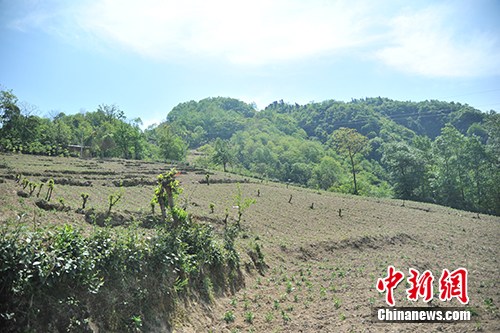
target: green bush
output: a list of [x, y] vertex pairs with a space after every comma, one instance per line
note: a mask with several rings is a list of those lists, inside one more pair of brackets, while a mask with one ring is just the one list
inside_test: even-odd
[[[158, 230], [156, 236], [147, 238], [134, 228], [121, 231], [98, 227], [89, 235], [68, 225], [52, 230], [29, 231], [20, 227], [14, 230], [5, 227], [1, 230], [0, 249], [0, 324], [5, 332], [30, 331], [34, 332], [59, 331], [89, 331], [88, 323], [91, 319], [102, 331], [111, 332], [132, 331], [136, 326], [130, 324], [130, 318], [141, 318], [141, 325], [146, 328], [162, 314], [168, 320], [175, 310], [175, 297], [187, 297], [192, 293], [203, 293], [211, 300], [213, 292], [224, 291], [233, 276], [237, 276], [239, 268], [239, 258], [234, 248], [233, 237], [218, 241], [212, 227], [190, 223], [183, 223], [181, 228], [175, 229], [164, 227]], [[167, 313], [155, 313], [155, 309], [170, 309]]]

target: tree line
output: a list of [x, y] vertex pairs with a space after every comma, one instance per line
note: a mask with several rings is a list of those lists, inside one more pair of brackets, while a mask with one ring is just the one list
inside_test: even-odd
[[51, 119], [30, 114], [29, 110], [23, 110], [16, 95], [12, 91], [2, 90], [0, 94], [0, 151], [55, 156], [80, 156], [84, 151], [89, 153], [91, 157], [108, 158], [115, 157], [129, 159], [160, 159], [183, 160], [186, 154], [186, 145], [182, 139], [173, 133], [168, 124], [152, 127], [144, 131], [139, 127], [143, 124], [140, 118], [132, 119], [127, 119], [125, 112], [115, 105], [100, 104], [95, 111], [78, 113], [70, 115], [60, 112]]

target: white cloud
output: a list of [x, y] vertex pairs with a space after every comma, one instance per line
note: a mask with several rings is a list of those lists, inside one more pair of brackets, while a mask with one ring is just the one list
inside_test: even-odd
[[266, 65], [292, 60], [312, 59], [318, 56], [330, 56], [342, 52], [354, 60], [363, 55], [371, 54], [372, 58], [400, 71], [430, 77], [457, 77], [488, 76], [500, 74], [500, 43], [498, 33], [477, 30], [464, 32], [459, 30], [461, 21], [452, 19], [454, 2], [436, 5], [408, 4], [403, 8], [398, 1], [338, 0], [256, 0], [250, 1], [228, 0], [142, 0], [91, 0], [80, 2], [26, 0], [31, 10], [24, 17], [13, 21], [11, 25], [21, 30], [31, 27], [42, 29], [74, 43], [107, 48], [119, 47], [161, 61], [188, 61], [206, 58], [218, 59], [239, 65]]
[[243, 1], [225, 0], [205, 1], [201, 0], [177, 1], [173, 0], [125, 1], [101, 0], [83, 8], [77, 19], [80, 25], [88, 31], [109, 41], [131, 49], [145, 56], [161, 59], [167, 59], [200, 56], [223, 58], [237, 64], [265, 64], [276, 61], [293, 60], [357, 46], [367, 41], [366, 20], [358, 20], [359, 16], [364, 15], [369, 7], [359, 0], [358, 5], [343, 1], [305, 1], [265, 0]]
[[390, 66], [402, 71], [432, 77], [466, 77], [496, 75], [500, 75], [500, 51], [498, 43], [498, 36], [494, 36], [487, 32], [475, 31], [460, 31], [452, 17], [455, 13], [452, 8], [445, 6], [437, 6], [409, 14], [400, 15], [391, 20], [390, 27], [392, 31], [389, 35], [392, 44], [376, 52], [377, 57]]

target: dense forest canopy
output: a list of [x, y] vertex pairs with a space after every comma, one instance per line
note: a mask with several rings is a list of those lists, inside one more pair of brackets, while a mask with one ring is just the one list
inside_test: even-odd
[[[219, 167], [234, 172], [326, 190], [372, 196], [384, 196], [438, 203], [463, 209], [500, 214], [500, 115], [493, 111], [485, 113], [460, 103], [436, 101], [404, 102], [381, 98], [353, 99], [350, 103], [332, 100], [302, 105], [275, 101], [259, 112], [254, 106], [232, 98], [219, 97], [181, 103], [170, 112], [163, 123], [141, 131], [141, 119], [127, 119], [124, 112], [115, 105], [99, 105], [95, 111], [68, 115], [61, 113], [51, 119], [31, 115], [23, 111], [13, 91], [0, 91], [0, 150], [36, 154], [78, 156], [85, 150], [93, 157], [119, 157], [129, 159], [184, 160], [189, 149], [196, 149], [202, 155], [194, 162], [205, 167]], [[354, 143], [363, 144], [354, 155], [348, 149]]]

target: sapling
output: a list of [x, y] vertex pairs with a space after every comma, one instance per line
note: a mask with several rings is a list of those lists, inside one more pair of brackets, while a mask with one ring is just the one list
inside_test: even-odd
[[81, 193], [81, 195], [80, 195], [82, 199], [82, 209], [85, 209], [87, 201], [88, 201], [89, 195], [88, 193]]
[[47, 183], [48, 189], [47, 188], [47, 193], [45, 199], [46, 201], [50, 201], [51, 199], [52, 194], [54, 187], [54, 181], [53, 179], [49, 179]]
[[240, 225], [243, 213], [246, 209], [256, 202], [255, 199], [249, 198], [243, 198], [242, 196], [241, 187], [239, 183], [237, 185], [237, 194], [235, 197], [235, 206], [238, 210], [238, 212], [237, 227], [240, 228]]
[[205, 178], [208, 186], [209, 185], [210, 185], [209, 181], [210, 177], [211, 176], [207, 173], [205, 176]]
[[25, 177], [24, 179], [23, 177], [22, 183], [23, 189], [27, 189], [25, 188], [29, 185], [30, 181]]
[[150, 202], [151, 210], [151, 214], [154, 215], [155, 213], [155, 207], [158, 202], [156, 198], [157, 197], [153, 197], [153, 200], [152, 198]]
[[40, 183], [39, 186], [39, 187], [36, 197], [37, 195], [37, 199], [38, 198], [42, 189], [44, 185], [44, 183]]
[[109, 195], [108, 199], [109, 201], [109, 205], [107, 214], [109, 215], [111, 212], [112, 207], [116, 205], [116, 204], [122, 197], [123, 193], [119, 191]]
[[214, 213], [215, 204], [214, 203], [210, 203], [209, 206], [209, 207], [211, 211], [211, 213]]
[[160, 174], [157, 178], [158, 184], [155, 190], [155, 197], [157, 201], [160, 206], [162, 216], [162, 220], [165, 221], [167, 214], [167, 208], [168, 208], [172, 216], [174, 223], [174, 227], [177, 227], [180, 223], [179, 217], [175, 211], [174, 197], [180, 194], [182, 191], [177, 180], [175, 180], [175, 176], [177, 175], [177, 171], [175, 169], [171, 169], [170, 171], [164, 174]]
[[33, 182], [29, 182], [29, 195], [31, 196], [36, 189], [38, 185], [38, 184]]

